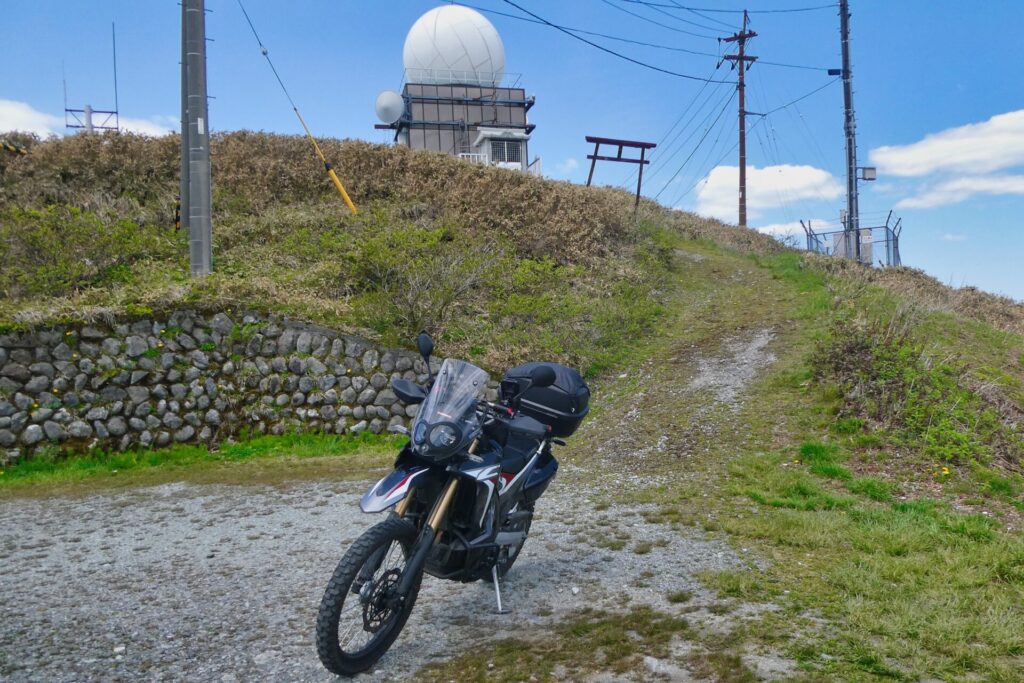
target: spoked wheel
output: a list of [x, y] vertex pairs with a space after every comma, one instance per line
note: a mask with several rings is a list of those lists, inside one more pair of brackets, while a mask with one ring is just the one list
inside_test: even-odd
[[361, 536], [345, 554], [336, 569], [326, 589], [319, 609], [316, 626], [316, 642], [320, 660], [327, 669], [338, 675], [351, 676], [368, 669], [384, 654], [400, 633], [414, 605], [422, 578], [422, 572], [416, 578], [408, 596], [402, 601], [396, 594], [395, 589], [405, 569], [416, 535], [415, 527], [402, 520], [393, 517], [373, 527]]

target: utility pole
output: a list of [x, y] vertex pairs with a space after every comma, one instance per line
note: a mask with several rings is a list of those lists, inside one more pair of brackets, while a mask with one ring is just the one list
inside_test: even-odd
[[205, 16], [204, 0], [183, 0], [183, 14], [185, 85], [187, 126], [183, 128], [183, 137], [187, 131], [188, 191], [188, 217], [190, 252], [190, 268], [192, 276], [205, 276], [212, 272], [211, 178], [208, 111], [207, 104]]
[[740, 32], [721, 39], [724, 42], [736, 42], [738, 46], [738, 55], [723, 55], [723, 60], [733, 62], [738, 71], [738, 79], [737, 83], [739, 115], [739, 218], [738, 223], [740, 227], [747, 227], [746, 194], [746, 162], [745, 89], [745, 73], [748, 63], [752, 64], [758, 57], [746, 55], [745, 50], [746, 41], [759, 35], [755, 32], [747, 30], [749, 18], [746, 10], [744, 10], [742, 27]]
[[180, 157], [180, 178], [179, 197], [177, 214], [178, 222], [177, 228], [189, 228], [188, 216], [189, 204], [189, 176], [188, 95], [187, 58], [186, 3], [181, 1], [181, 57], [180, 61], [181, 73], [180, 80], [181, 92], [180, 96], [181, 102], [180, 128], [181, 132]]
[[845, 257], [854, 258], [859, 262], [861, 257], [859, 224], [858, 189], [856, 146], [856, 129], [852, 95], [852, 75], [849, 45], [849, 14], [848, 0], [840, 0], [839, 5], [842, 59], [842, 73], [844, 93], [844, 106], [845, 112], [844, 125], [846, 141], [847, 189], [847, 213], [845, 229]]

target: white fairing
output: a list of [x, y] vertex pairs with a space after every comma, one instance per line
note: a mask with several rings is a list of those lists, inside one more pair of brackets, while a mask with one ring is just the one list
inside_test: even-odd
[[379, 481], [365, 493], [360, 502], [360, 509], [366, 513], [378, 513], [390, 508], [405, 497], [415, 479], [427, 471], [426, 467], [411, 472], [396, 483], [392, 483], [387, 480], [393, 479], [394, 473], [390, 474]]
[[502, 81], [505, 65], [504, 45], [496, 29], [483, 15], [469, 8], [457, 5], [446, 5], [429, 11], [418, 19], [408, 33], [404, 46], [403, 57], [407, 81], [414, 83], [453, 83], [495, 87]]

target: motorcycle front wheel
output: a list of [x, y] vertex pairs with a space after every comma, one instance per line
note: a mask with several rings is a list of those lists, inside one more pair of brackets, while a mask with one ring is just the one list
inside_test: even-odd
[[400, 633], [414, 605], [422, 578], [422, 571], [417, 575], [407, 598], [396, 605], [394, 590], [407, 565], [416, 536], [415, 528], [403, 519], [391, 518], [372, 527], [361, 536], [344, 555], [331, 577], [321, 602], [316, 623], [316, 641], [319, 658], [328, 670], [338, 675], [351, 676], [369, 669], [384, 654]]

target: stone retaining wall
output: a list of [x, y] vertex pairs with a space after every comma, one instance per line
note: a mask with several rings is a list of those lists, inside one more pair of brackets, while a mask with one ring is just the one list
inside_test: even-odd
[[9, 461], [57, 446], [64, 449], [82, 449], [95, 446], [113, 449], [191, 442], [214, 443], [243, 431], [278, 434], [288, 431], [317, 431], [331, 433], [383, 432], [393, 425], [408, 425], [417, 407], [401, 405], [390, 388], [390, 380], [401, 377], [421, 382], [427, 378], [425, 362], [411, 351], [378, 347], [367, 340], [283, 319], [246, 314], [234, 319], [224, 312], [209, 317], [182, 310], [163, 320], [146, 319], [124, 324], [76, 326], [0, 336], [0, 459]]

